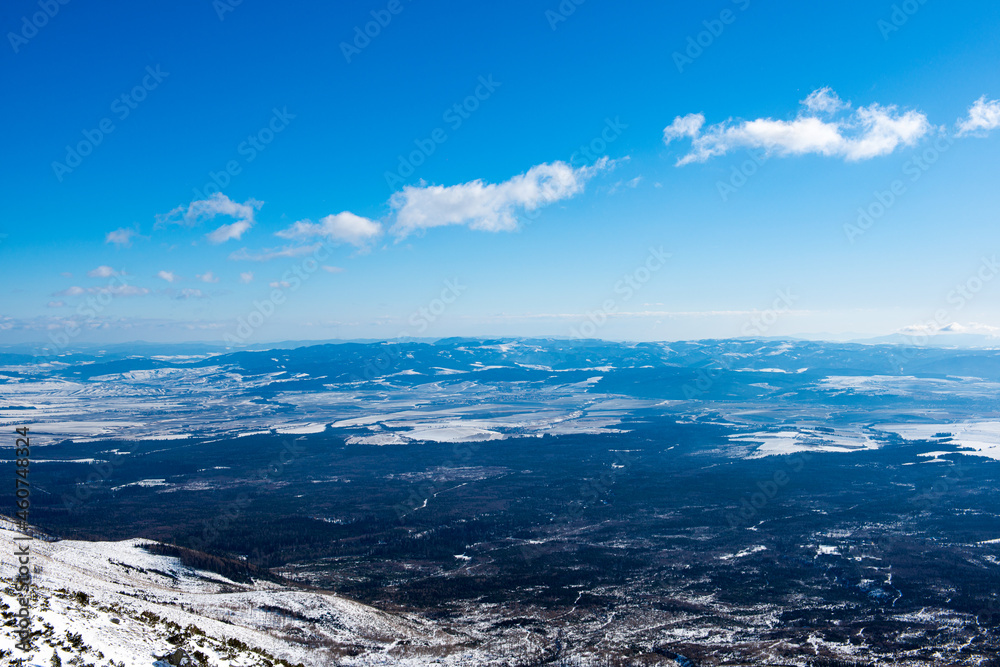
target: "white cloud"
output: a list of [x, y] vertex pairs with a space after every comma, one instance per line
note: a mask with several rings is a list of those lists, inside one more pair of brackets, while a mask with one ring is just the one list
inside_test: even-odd
[[605, 157], [592, 166], [586, 166], [575, 169], [565, 162], [558, 161], [534, 166], [525, 173], [498, 184], [492, 184], [477, 180], [453, 186], [406, 186], [391, 198], [390, 203], [397, 216], [392, 231], [400, 238], [419, 230], [452, 224], [467, 225], [472, 229], [495, 232], [516, 230], [518, 211], [533, 211], [541, 207], [573, 196], [583, 191], [585, 183], [600, 170], [610, 167], [614, 164]]
[[253, 226], [255, 213], [264, 203], [252, 198], [241, 204], [233, 201], [221, 193], [215, 193], [209, 199], [192, 201], [187, 207], [179, 206], [167, 213], [156, 216], [155, 228], [161, 228], [171, 224], [193, 227], [221, 215], [235, 219], [233, 223], [222, 225], [206, 235], [210, 242], [216, 244], [239, 238]]
[[332, 273], [340, 273], [344, 271], [343, 267], [339, 267], [333, 266], [325, 265], [321, 267], [325, 272]]
[[900, 112], [895, 106], [872, 105], [859, 108], [852, 113], [827, 120], [814, 115], [819, 111], [829, 114], [847, 107], [828, 89], [822, 89], [810, 95], [803, 103], [805, 109], [793, 120], [776, 120], [765, 118], [747, 121], [729, 120], [703, 128], [704, 118], [700, 113], [679, 117], [663, 131], [666, 144], [685, 137], [691, 138], [691, 151], [678, 160], [677, 166], [698, 162], [742, 148], [762, 149], [769, 155], [782, 156], [816, 154], [853, 161], [864, 160], [891, 153], [901, 145], [911, 146], [932, 130], [925, 114], [915, 111]]
[[224, 330], [231, 327], [231, 323], [224, 321], [188, 321], [166, 318], [110, 317], [81, 317], [72, 315], [62, 316], [46, 316], [18, 319], [11, 318], [0, 315], [0, 330], [43, 331], [66, 330], [72, 328], [78, 328], [90, 331], [104, 330], [161, 331], [166, 328], [175, 327], [191, 330]]
[[912, 325], [903, 328], [898, 332], [907, 335], [929, 335], [952, 334], [976, 334], [995, 337], [1000, 337], [1000, 328], [994, 326], [978, 323], [971, 322], [965, 325], [955, 322], [946, 324], [941, 324], [933, 323]]
[[108, 294], [116, 296], [140, 296], [148, 294], [150, 290], [132, 285], [123, 284], [84, 288], [77, 286], [72, 286], [64, 290], [54, 293], [53, 296], [61, 297], [66, 296], [80, 296], [86, 294]]
[[219, 278], [214, 275], [212, 271], [208, 271], [203, 274], [197, 274], [196, 277], [201, 281], [207, 283], [215, 283], [219, 282]]
[[632, 189], [636, 189], [642, 180], [642, 176], [638, 176], [627, 181], [623, 180], [618, 181], [609, 189], [609, 194], [616, 194], [624, 188], [626, 187]]
[[207, 295], [202, 290], [193, 288], [185, 288], [176, 293], [175, 298], [181, 300], [207, 298]]
[[157, 277], [158, 277], [169, 283], [175, 282], [178, 278], [174, 272], [162, 270], [157, 273]]
[[102, 265], [88, 272], [86, 276], [93, 278], [107, 278], [120, 275], [119, 272], [110, 267], [111, 266]]
[[90, 288], [90, 291], [96, 293], [108, 293], [117, 296], [140, 296], [148, 294], [150, 290], [146, 288], [139, 287], [132, 285], [120, 285], [116, 286], [112, 286], [96, 288]]
[[360, 248], [381, 234], [383, 229], [379, 223], [346, 211], [335, 215], [327, 215], [316, 224], [309, 220], [298, 221], [288, 228], [277, 232], [277, 236], [287, 239], [302, 239], [323, 238], [338, 243], [348, 243]]
[[816, 90], [811, 93], [801, 103], [809, 111], [815, 113], [833, 113], [850, 107], [850, 103], [843, 102], [835, 92], [829, 86]]
[[52, 308], [58, 308], [66, 306], [65, 302], [61, 301], [51, 301], [47, 303], [47, 307]]
[[219, 244], [229, 240], [237, 240], [252, 226], [253, 222], [249, 220], [240, 220], [233, 223], [221, 226], [206, 235], [210, 243]]
[[684, 116], [677, 116], [672, 123], [664, 129], [663, 141], [668, 144], [673, 140], [685, 137], [693, 138], [697, 136], [705, 122], [705, 118], [703, 114], [696, 114], [692, 113]]
[[961, 137], [971, 134], [982, 136], [1000, 125], [1000, 100], [987, 100], [985, 94], [975, 102], [969, 109], [968, 116], [957, 123], [957, 136]]
[[305, 246], [287, 246], [283, 248], [278, 248], [264, 249], [258, 252], [252, 252], [245, 248], [235, 251], [229, 255], [229, 260], [242, 261], [256, 261], [260, 262], [267, 261], [278, 258], [291, 258], [303, 256], [311, 254], [321, 247], [319, 243]]
[[110, 232], [106, 236], [105, 243], [109, 243], [114, 244], [119, 247], [130, 247], [132, 243], [132, 238], [138, 234], [138, 230], [133, 228], [120, 228]]
[[252, 282], [254, 278], [253, 272], [240, 272], [240, 282], [246, 284]]
[[291, 283], [284, 281], [276, 281], [274, 282], [270, 282], [269, 285], [272, 288], [287, 288], [291, 287]]

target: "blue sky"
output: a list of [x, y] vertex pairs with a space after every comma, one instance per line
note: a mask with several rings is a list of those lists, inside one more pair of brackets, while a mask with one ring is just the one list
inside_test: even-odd
[[135, 3], [100, 12], [85, 3], [14, 0], [2, 9], [5, 143], [0, 206], [0, 342], [230, 341], [466, 335], [583, 336], [636, 340], [822, 333], [835, 335], [947, 330], [990, 332], [1000, 325], [995, 263], [1000, 89], [1000, 6], [990, 2], [844, 2], [832, 4], [719, 0], [699, 3], [506, 2], [338, 2], [180, 1], [162, 5]]

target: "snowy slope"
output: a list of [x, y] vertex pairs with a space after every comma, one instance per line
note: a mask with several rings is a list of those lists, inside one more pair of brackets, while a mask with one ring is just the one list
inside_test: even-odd
[[[26, 656], [14, 646], [17, 640], [9, 624], [0, 638], [0, 665], [20, 657], [48, 666], [56, 649], [65, 665], [76, 656], [84, 658], [82, 664], [147, 667], [179, 646], [193, 657], [198, 650], [209, 664], [228, 667], [276, 664], [276, 659], [307, 665], [354, 664], [419, 664], [413, 661], [451, 652], [458, 639], [420, 619], [389, 614], [332, 594], [298, 589], [268, 582], [238, 583], [213, 573], [190, 569], [175, 558], [151, 554], [141, 546], [149, 541], [136, 539], [119, 542], [51, 541], [36, 538], [31, 544], [36, 600], [33, 606], [33, 629], [42, 633], [35, 643], [40, 649]], [[12, 583], [16, 570], [13, 553], [14, 525], [5, 518], [0, 518], [0, 534], [3, 544], [0, 566], [4, 589], [0, 594], [5, 625], [18, 607]]]

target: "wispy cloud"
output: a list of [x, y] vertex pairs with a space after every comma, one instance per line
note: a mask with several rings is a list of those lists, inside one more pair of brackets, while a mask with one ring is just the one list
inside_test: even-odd
[[122, 227], [106, 234], [105, 243], [113, 244], [119, 247], [130, 247], [132, 244], [132, 239], [138, 235], [138, 228], [126, 228]]
[[89, 331], [102, 330], [117, 330], [174, 331], [178, 329], [195, 330], [220, 330], [230, 326], [230, 322], [190, 321], [161, 318], [115, 317], [44, 316], [29, 318], [13, 318], [0, 315], [0, 330], [41, 331], [65, 330], [71, 327]]
[[239, 240], [241, 237], [253, 224], [253, 220], [239, 220], [233, 223], [220, 226], [215, 230], [207, 234], [206, 237], [210, 243], [219, 244], [229, 240]]
[[214, 244], [222, 243], [229, 240], [240, 239], [242, 235], [254, 225], [255, 213], [264, 203], [251, 198], [242, 204], [235, 202], [222, 193], [215, 193], [208, 199], [192, 201], [188, 206], [179, 206], [167, 213], [156, 216], [155, 228], [162, 228], [174, 224], [190, 227], [196, 226], [220, 216], [233, 218], [234, 222], [222, 225], [205, 235], [207, 239]]
[[1000, 327], [971, 322], [965, 325], [957, 322], [942, 324], [932, 323], [911, 325], [899, 330], [899, 333], [906, 335], [929, 335], [952, 334], [975, 334], [996, 337], [1000, 337]]
[[846, 113], [851, 105], [841, 101], [831, 89], [825, 88], [813, 92], [802, 102], [798, 116], [792, 120], [776, 120], [768, 118], [735, 121], [729, 120], [706, 127], [703, 114], [691, 114], [677, 118], [665, 128], [663, 138], [666, 145], [684, 138], [691, 139], [691, 151], [677, 160], [677, 166], [700, 162], [743, 148], [763, 149], [768, 155], [786, 156], [816, 154], [853, 161], [865, 160], [891, 153], [902, 145], [911, 146], [933, 129], [924, 114], [915, 110], [901, 111], [894, 105], [871, 104]]
[[243, 248], [230, 254], [228, 259], [239, 261], [252, 261], [263, 262], [273, 260], [271, 259], [300, 257], [314, 253], [320, 247], [320, 243], [303, 246], [288, 246], [281, 248], [264, 249], [256, 252]]
[[177, 293], [176, 298], [184, 300], [188, 299], [207, 298], [207, 295], [202, 290], [193, 288], [186, 288], [181, 290]]
[[173, 283], [177, 281], [178, 277], [174, 272], [162, 270], [157, 273], [157, 277], [169, 283]]
[[619, 192], [624, 188], [636, 189], [642, 180], [642, 176], [638, 176], [627, 181], [623, 180], [619, 180], [612, 185], [609, 191], [609, 194], [615, 194]]
[[447, 225], [465, 225], [472, 229], [495, 232], [515, 230], [517, 226], [517, 214], [521, 211], [533, 211], [541, 207], [573, 196], [583, 191], [585, 183], [598, 172], [613, 166], [613, 162], [604, 157], [592, 166], [575, 168], [561, 161], [534, 166], [526, 172], [501, 183], [493, 184], [478, 180], [451, 186], [407, 186], [391, 198], [390, 204], [397, 217], [391, 231], [400, 239], [416, 231]]
[[969, 135], [985, 136], [988, 132], [1000, 126], [1000, 100], [987, 100], [985, 95], [975, 101], [970, 108], [967, 117], [957, 122], [957, 136], [961, 137]]
[[829, 86], [816, 90], [811, 93], [801, 103], [807, 110], [813, 113], [821, 113], [832, 114], [844, 109], [850, 108], [850, 103], [842, 101], [839, 97]]
[[103, 265], [88, 272], [86, 276], [93, 278], [107, 278], [121, 275], [118, 271], [109, 266]]
[[53, 293], [52, 296], [60, 297], [71, 296], [81, 296], [87, 294], [108, 294], [116, 296], [142, 296], [150, 293], [150, 289], [139, 287], [132, 285], [108, 285], [102, 286], [85, 288], [78, 286], [72, 286], [66, 289]]
[[201, 281], [207, 283], [215, 283], [219, 282], [219, 278], [211, 271], [207, 271], [206, 273], [202, 274], [197, 274], [196, 277]]
[[325, 265], [321, 267], [325, 272], [332, 273], [340, 273], [344, 271], [343, 267], [339, 267], [333, 266]]
[[66, 306], [65, 302], [61, 301], [50, 301], [47, 303], [47, 307], [50, 308], [60, 308]]
[[251, 283], [254, 278], [254, 273], [249, 271], [247, 272], [240, 272], [240, 282], [246, 284]]
[[363, 247], [382, 233], [382, 226], [377, 222], [346, 211], [335, 215], [328, 215], [320, 219], [317, 224], [309, 220], [298, 221], [288, 228], [275, 233], [280, 238], [299, 240], [309, 240], [319, 238], [336, 243], [346, 243], [359, 247]]

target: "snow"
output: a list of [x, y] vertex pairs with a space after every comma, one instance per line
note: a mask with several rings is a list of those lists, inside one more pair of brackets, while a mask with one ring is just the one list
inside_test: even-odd
[[750, 433], [735, 434], [728, 436], [731, 442], [741, 444], [757, 444], [756, 449], [746, 458], [759, 458], [805, 452], [852, 452], [878, 448], [878, 444], [865, 433], [859, 430], [830, 433], [805, 426], [794, 428], [788, 428], [776, 431], [761, 431]]
[[718, 557], [719, 560], [727, 561], [746, 557], [755, 553], [767, 551], [767, 547], [762, 545], [754, 545], [735, 554], [728, 554]]
[[885, 424], [874, 427], [879, 430], [896, 434], [908, 441], [939, 440], [939, 434], [948, 434], [951, 440], [937, 443], [956, 446], [956, 450], [952, 452], [930, 452], [921, 456], [934, 455], [938, 457], [943, 454], [954, 453], [985, 457], [1000, 461], [1000, 421], [968, 421], [955, 423], [909, 424]]
[[457, 423], [438, 425], [427, 424], [413, 429], [407, 433], [407, 437], [416, 441], [430, 441], [448, 443], [484, 441], [500, 439], [504, 437], [499, 433], [474, 426], [465, 425]]
[[170, 486], [165, 479], [146, 479], [114, 487], [110, 490], [115, 491], [125, 488], [134, 486], [139, 487], [151, 487]]
[[[452, 646], [456, 638], [418, 617], [389, 614], [336, 595], [267, 582], [243, 584], [210, 572], [191, 569], [175, 558], [153, 554], [142, 548], [149, 541], [137, 539], [116, 542], [52, 541], [37, 539], [30, 541], [35, 599], [32, 609], [34, 630], [53, 629], [41, 638], [41, 649], [23, 657], [47, 665], [54, 646], [58, 646], [65, 665], [71, 655], [66, 633], [79, 633], [88, 649], [85, 662], [92, 662], [97, 652], [103, 655], [98, 664], [113, 660], [129, 667], [148, 667], [159, 656], [175, 649], [166, 639], [177, 632], [167, 621], [182, 629], [194, 624], [206, 634], [188, 638], [185, 651], [202, 650], [214, 667], [261, 664], [256, 653], [223, 647], [229, 637], [289, 661], [317, 667], [336, 663], [331, 654], [306, 643], [353, 645], [364, 650], [350, 665], [375, 664], [365, 656], [378, 656], [381, 665], [415, 664], [392, 652], [397, 643], [427, 648]], [[10, 582], [18, 568], [12, 546], [16, 533], [10, 520], [0, 517], [0, 537], [5, 545], [0, 556], [0, 574]], [[13, 651], [16, 638], [9, 631], [0, 635], [0, 651]], [[0, 593], [0, 603], [19, 608], [10, 586]], [[163, 620], [154, 622], [142, 618], [144, 611]], [[76, 597], [78, 591], [90, 599]]]
[[275, 427], [275, 432], [281, 434], [306, 434], [321, 433], [326, 430], [326, 423], [299, 423], [297, 424], [288, 424]]

